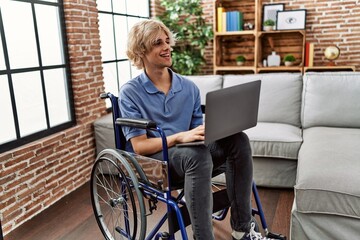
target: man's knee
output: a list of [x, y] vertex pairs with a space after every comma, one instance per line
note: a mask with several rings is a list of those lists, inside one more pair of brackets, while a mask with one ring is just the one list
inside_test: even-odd
[[211, 155], [207, 148], [203, 147], [191, 147], [190, 153], [188, 156], [188, 161], [187, 163], [189, 168], [195, 169], [199, 172], [203, 172], [205, 174], [211, 174], [213, 168], [213, 164]]
[[237, 144], [239, 147], [244, 148], [250, 149], [250, 141], [246, 133], [242, 132], [239, 133], [235, 135], [235, 136]]

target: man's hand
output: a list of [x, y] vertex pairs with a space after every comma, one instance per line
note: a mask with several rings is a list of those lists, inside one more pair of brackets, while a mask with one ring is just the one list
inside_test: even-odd
[[205, 136], [204, 137], [205, 131], [205, 126], [203, 125], [201, 125], [197, 127], [188, 131], [178, 133], [176, 140], [177, 143], [184, 143], [196, 141], [200, 141], [204, 140]]
[[[162, 150], [162, 143], [161, 138], [148, 138], [145, 134], [140, 136], [134, 137], [130, 140], [133, 148], [136, 153], [142, 155], [148, 155], [156, 153]], [[184, 143], [196, 141], [203, 141], [205, 137], [204, 135], [205, 131], [205, 125], [202, 125], [190, 130], [171, 135], [172, 136], [167, 136], [167, 143], [169, 148], [179, 143]]]

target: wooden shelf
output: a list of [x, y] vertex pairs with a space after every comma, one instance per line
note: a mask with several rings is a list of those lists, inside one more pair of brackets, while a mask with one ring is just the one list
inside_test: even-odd
[[280, 34], [289, 33], [299, 33], [303, 35], [304, 37], [306, 33], [306, 31], [304, 30], [277, 30], [273, 31], [260, 31], [258, 32], [258, 36], [260, 37], [264, 35], [275, 34], [282, 33]]
[[[214, 58], [213, 62], [214, 74], [232, 72], [252, 72], [256, 73], [261, 72], [281, 72], [285, 71], [296, 72], [303, 72], [303, 64], [305, 59], [304, 55], [306, 30], [284, 30], [262, 31], [262, 13], [263, 5], [262, 0], [246, 0], [240, 1], [222, 0], [220, 1], [215, 1], [214, 10]], [[254, 28], [253, 30], [218, 32], [217, 19], [218, 21], [217, 10], [219, 6], [223, 7], [227, 11], [239, 11], [243, 13], [243, 23], [249, 22], [253, 24]], [[296, 66], [287, 67], [283, 66], [273, 67], [262, 67], [262, 62], [274, 51], [280, 56], [281, 61], [286, 54], [292, 54], [297, 59]], [[235, 65], [235, 58], [240, 55], [244, 55], [246, 59], [245, 66], [240, 67]]]
[[254, 66], [216, 66], [214, 70], [217, 72], [220, 71], [239, 72], [244, 71], [251, 71], [255, 73], [256, 73], [256, 67]]
[[237, 31], [221, 32], [215, 32], [215, 36], [225, 36], [242, 35], [252, 35], [256, 36], [256, 31], [252, 30], [245, 30], [243, 31]]
[[304, 72], [314, 71], [318, 72], [325, 71], [356, 71], [356, 67], [354, 66], [314, 66], [312, 67], [304, 67]]
[[281, 72], [285, 71], [292, 72], [301, 72], [303, 71], [303, 67], [299, 66], [289, 66], [291, 67], [284, 66], [281, 66], [277, 67], [259, 67], [257, 68], [257, 72]]

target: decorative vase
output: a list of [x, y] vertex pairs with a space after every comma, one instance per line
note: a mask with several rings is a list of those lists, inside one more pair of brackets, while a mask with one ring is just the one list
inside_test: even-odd
[[238, 66], [243, 66], [244, 64], [244, 62], [242, 61], [238, 61], [236, 62]]
[[272, 66], [280, 66], [280, 56], [275, 53], [277, 52], [273, 51], [272, 50], [272, 54], [267, 57], [267, 63], [269, 67]]
[[287, 61], [284, 62], [285, 66], [292, 66], [293, 64], [293, 62]]

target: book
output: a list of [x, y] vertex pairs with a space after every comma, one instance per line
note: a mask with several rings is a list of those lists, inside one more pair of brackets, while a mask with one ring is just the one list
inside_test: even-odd
[[305, 45], [305, 67], [311, 67], [313, 66], [314, 52], [314, 43], [306, 42]]
[[309, 50], [310, 44], [311, 43], [307, 42], [305, 44], [305, 61], [304, 66], [307, 67], [309, 66]]
[[222, 32], [224, 31], [223, 28], [223, 16], [224, 8], [222, 7], [218, 7], [217, 10], [217, 30], [218, 32]]
[[230, 12], [226, 12], [226, 31], [231, 31], [230, 28], [231, 30], [230, 21], [230, 17], [231, 13]]
[[222, 14], [222, 26], [223, 24], [222, 29], [223, 32], [227, 31], [227, 21], [226, 23], [227, 17], [226, 18], [227, 14], [228, 13], [224, 12]]
[[313, 67], [314, 66], [313, 62], [314, 58], [314, 43], [310, 43], [309, 48], [309, 67]]
[[237, 30], [242, 31], [243, 29], [244, 22], [243, 19], [243, 13], [241, 12], [239, 12], [239, 29]]
[[[243, 15], [241, 12], [237, 11], [229, 11], [227, 12], [226, 13], [226, 27], [223, 26], [222, 28], [227, 30], [225, 31], [239, 31], [243, 30]], [[224, 25], [224, 22], [223, 23]]]

